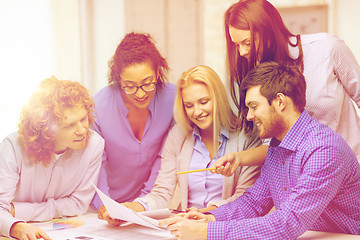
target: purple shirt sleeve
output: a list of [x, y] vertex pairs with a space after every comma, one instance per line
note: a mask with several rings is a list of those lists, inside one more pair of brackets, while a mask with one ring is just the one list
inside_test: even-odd
[[[302, 116], [286, 136], [282, 142], [277, 145], [271, 142], [267, 158], [262, 170], [261, 175], [252, 188], [248, 189], [243, 195], [233, 202], [222, 206], [211, 212], [218, 221], [209, 223], [208, 232], [208, 239], [295, 239], [309, 229], [314, 230], [360, 234], [360, 168], [355, 156], [346, 142], [328, 128], [314, 120], [310, 120], [310, 117], [305, 111]], [[277, 211], [265, 215], [274, 203]]]

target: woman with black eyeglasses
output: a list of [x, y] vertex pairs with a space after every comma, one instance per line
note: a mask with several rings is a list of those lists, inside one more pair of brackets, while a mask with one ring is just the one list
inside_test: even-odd
[[[151, 190], [160, 166], [160, 153], [169, 130], [173, 125], [173, 109], [175, 94], [175, 85], [168, 83], [165, 75], [169, 68], [166, 59], [161, 56], [149, 34], [129, 33], [123, 39], [118, 46], [113, 57], [109, 62], [108, 86], [101, 90], [94, 96], [96, 120], [93, 127], [105, 140], [106, 145], [99, 177], [98, 188], [117, 202], [129, 202], [146, 194]], [[97, 194], [92, 203], [92, 207], [98, 211], [99, 218], [108, 219], [108, 214]]]

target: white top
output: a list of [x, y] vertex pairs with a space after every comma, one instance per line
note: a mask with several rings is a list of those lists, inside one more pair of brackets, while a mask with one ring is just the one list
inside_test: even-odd
[[[81, 150], [69, 150], [60, 155], [58, 159], [54, 158], [49, 166], [45, 167], [40, 163], [36, 163], [28, 159], [20, 145], [18, 139], [18, 134], [14, 133], [5, 138], [0, 145], [0, 234], [9, 236], [9, 231], [14, 222], [21, 221], [43, 221], [64, 216], [71, 216], [82, 214], [87, 211], [89, 205], [94, 195], [95, 190], [92, 185], [97, 183], [99, 170], [101, 165], [102, 156], [104, 147], [104, 141], [97, 133], [93, 132], [89, 140], [87, 147]], [[15, 219], [10, 213], [11, 206], [10, 203], [13, 203], [15, 208]]]
[[[307, 83], [306, 100], [307, 100], [306, 109], [312, 117], [314, 117], [337, 132], [345, 139], [357, 156], [358, 160], [360, 159], [360, 118], [356, 110], [352, 100], [360, 107], [360, 67], [352, 53], [343, 41], [331, 34], [325, 33], [317, 33], [319, 34], [303, 35], [301, 37], [304, 59], [304, 75]], [[291, 48], [291, 53], [296, 57], [297, 49]]]

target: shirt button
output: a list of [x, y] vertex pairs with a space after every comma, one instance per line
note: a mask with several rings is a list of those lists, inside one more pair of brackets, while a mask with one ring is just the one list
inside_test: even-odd
[[285, 161], [280, 162], [283, 164], [285, 164]]
[[288, 190], [286, 189], [288, 188], [284, 187], [284, 191]]

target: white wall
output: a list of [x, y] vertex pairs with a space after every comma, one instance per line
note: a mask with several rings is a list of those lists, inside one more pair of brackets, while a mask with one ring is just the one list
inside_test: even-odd
[[[333, 32], [338, 36], [345, 41], [354, 54], [359, 64], [360, 62], [360, 25], [359, 27], [360, 21], [360, 0], [333, 0], [333, 14], [334, 12]], [[360, 116], [360, 110], [355, 104], [358, 113]]]
[[201, 0], [196, 1], [192, 0], [171, 1], [165, 0], [127, 0], [125, 5], [126, 9], [126, 30], [129, 32], [133, 31], [147, 33], [151, 34], [156, 43], [156, 45], [163, 57], [167, 60], [170, 70], [168, 74], [169, 81], [174, 83], [178, 80], [182, 73], [190, 68], [203, 63], [203, 32], [204, 28], [202, 24], [203, 9]]
[[[118, 44], [125, 34], [130, 23], [125, 23], [126, 15], [134, 12], [125, 11], [126, 5], [133, 4], [134, 0], [0, 0], [0, 80], [2, 85], [0, 89], [0, 117], [2, 124], [0, 131], [0, 139], [4, 138], [9, 133], [16, 130], [21, 108], [36, 86], [41, 80], [52, 75], [62, 79], [75, 80], [85, 85], [92, 95], [107, 84], [108, 62], [114, 53]], [[195, 64], [206, 64], [214, 68], [225, 81], [225, 59], [226, 53], [223, 26], [223, 16], [225, 11], [235, 0], [198, 0], [200, 11], [194, 11], [190, 1], [185, 1], [168, 7], [174, 6], [188, 8], [183, 11], [191, 16], [183, 16], [184, 21], [171, 23], [177, 28], [167, 28], [166, 31], [176, 31], [176, 35], [183, 35], [185, 40], [181, 40], [184, 46], [191, 46], [188, 29], [181, 25], [190, 25], [189, 20], [193, 14], [201, 11], [199, 17], [203, 22], [198, 22], [198, 17], [194, 17], [201, 28], [201, 36], [196, 36], [196, 48], [202, 56], [194, 58], [191, 54], [196, 51], [187, 47], [185, 52], [181, 50], [181, 45], [173, 45], [162, 48], [169, 57], [170, 64], [175, 66], [176, 70], [171, 73], [171, 81], [175, 82], [181, 72]], [[271, 2], [281, 4], [289, 3], [320, 2], [328, 2], [330, 7], [329, 11], [330, 23], [329, 31], [334, 33], [346, 42], [359, 62], [360, 60], [360, 0], [272, 0]], [[137, 24], [146, 23], [154, 29], [160, 27], [151, 23], [154, 19], [158, 22], [160, 15], [151, 16], [151, 10], [145, 19], [138, 19]], [[159, 8], [154, 2], [158, 4], [169, 4], [167, 0], [150, 0], [154, 8]], [[159, 37], [158, 45], [167, 45], [163, 41], [162, 35], [156, 35], [155, 38]], [[149, 0], [136, 0], [140, 5]], [[137, 7], [133, 6], [130, 11], [136, 11]], [[177, 59], [181, 64], [176, 65]], [[191, 36], [197, 35], [192, 32]]]
[[95, 92], [107, 85], [108, 62], [111, 58], [115, 52], [117, 46], [125, 34], [125, 17], [124, 0], [93, 0], [94, 5], [93, 6], [94, 40], [94, 76], [95, 83], [92, 92]]
[[85, 85], [92, 95], [107, 84], [107, 63], [113, 54], [118, 43], [123, 36], [125, 31], [124, 0], [0, 0], [0, 80], [2, 85], [0, 89], [0, 117], [1, 121], [0, 134], [0, 141], [11, 132], [16, 131], [21, 109], [40, 81], [53, 75], [60, 79], [77, 81]]
[[0, 0], [0, 80], [1, 84], [0, 91], [0, 117], [1, 121], [0, 132], [0, 142], [7, 135], [12, 132], [17, 130], [18, 119], [24, 102], [28, 99], [35, 87], [43, 78], [50, 77], [52, 72], [52, 60], [51, 56], [52, 48], [51, 44], [52, 38], [50, 31], [51, 27], [50, 14], [50, 5], [48, 1], [44, 0], [33, 0], [30, 2], [27, 0], [11, 0], [13, 1]]
[[66, 79], [78, 81], [88, 88], [89, 92], [93, 95], [103, 87], [107, 85], [107, 72], [108, 68], [107, 64], [114, 53], [117, 46], [125, 33], [124, 0], [60, 0], [51, 0], [52, 4], [52, 10], [54, 45], [54, 73], [61, 79]]
[[[81, 69], [81, 55], [80, 22], [80, 13], [79, 15], [80, 7], [78, 1], [68, 0], [57, 1], [55, 0], [50, 1], [50, 7], [49, 11], [50, 17], [49, 21], [51, 25], [50, 34], [52, 39], [51, 43], [51, 55], [52, 63], [51, 65], [52, 73], [56, 78], [60, 79], [76, 81], [83, 83]], [[40, 66], [36, 66], [38, 69]]]
[[333, 32], [342, 39], [343, 39], [350, 48], [354, 54], [358, 62], [360, 62], [360, 4], [360, 0], [333, 0], [334, 6], [334, 27]]

